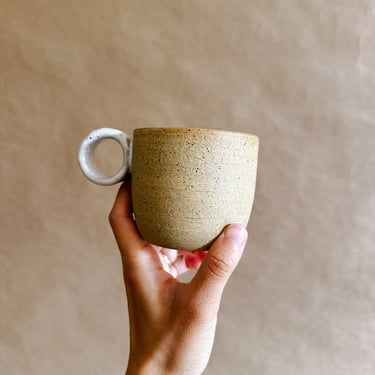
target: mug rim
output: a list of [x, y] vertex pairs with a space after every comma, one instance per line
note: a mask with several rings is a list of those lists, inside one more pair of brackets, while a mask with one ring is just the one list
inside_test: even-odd
[[191, 133], [203, 133], [224, 134], [234, 134], [246, 136], [254, 139], [259, 143], [259, 137], [254, 134], [246, 132], [229, 130], [212, 128], [208, 128], [186, 127], [179, 127], [173, 126], [169, 127], [168, 126], [164, 127], [145, 127], [137, 128], [133, 130], [133, 134], [140, 133], [140, 134], [153, 132], [158, 133], [184, 133], [182, 134]]

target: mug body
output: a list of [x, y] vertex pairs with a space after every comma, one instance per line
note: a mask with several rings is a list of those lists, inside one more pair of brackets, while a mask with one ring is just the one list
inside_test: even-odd
[[167, 248], [191, 250], [206, 249], [228, 224], [235, 223], [247, 226], [253, 203], [256, 178], [259, 137], [251, 134], [210, 129], [188, 128], [141, 128], [134, 130], [132, 152], [132, 197], [135, 220], [140, 233], [148, 242]]

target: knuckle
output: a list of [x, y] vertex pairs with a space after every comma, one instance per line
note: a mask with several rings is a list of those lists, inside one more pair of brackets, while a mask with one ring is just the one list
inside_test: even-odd
[[214, 255], [211, 255], [208, 264], [207, 264], [211, 273], [220, 278], [226, 276], [231, 273], [231, 272], [233, 268], [233, 262], [230, 257], [224, 260]]

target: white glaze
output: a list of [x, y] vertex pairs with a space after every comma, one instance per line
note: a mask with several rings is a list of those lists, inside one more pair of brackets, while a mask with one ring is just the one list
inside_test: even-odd
[[[84, 175], [91, 181], [99, 185], [112, 185], [124, 180], [126, 174], [131, 172], [131, 140], [129, 136], [118, 129], [106, 128], [101, 128], [93, 131], [83, 140], [79, 149], [78, 158], [78, 163]], [[96, 167], [94, 158], [94, 154], [97, 147], [104, 139], [112, 139], [119, 143], [123, 152], [123, 162], [119, 170], [115, 175], [111, 176], [106, 175]]]

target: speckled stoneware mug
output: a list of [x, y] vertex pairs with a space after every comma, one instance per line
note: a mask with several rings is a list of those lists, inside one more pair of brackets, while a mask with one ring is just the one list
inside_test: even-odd
[[[247, 225], [253, 204], [257, 167], [258, 145], [259, 141], [257, 136], [245, 133], [211, 129], [189, 128], [140, 128], [133, 131], [133, 139], [117, 129], [103, 128], [94, 131], [85, 138], [80, 147], [78, 160], [82, 171], [89, 180], [102, 185], [111, 185], [124, 179], [127, 173], [131, 173], [132, 195], [133, 206], [136, 224], [141, 235], [151, 243], [168, 248], [192, 250], [197, 249], [206, 249], [228, 224], [233, 223]], [[123, 165], [115, 176], [106, 176], [95, 166], [94, 153], [97, 146], [101, 141], [108, 138], [113, 139], [121, 145], [123, 150]]]

